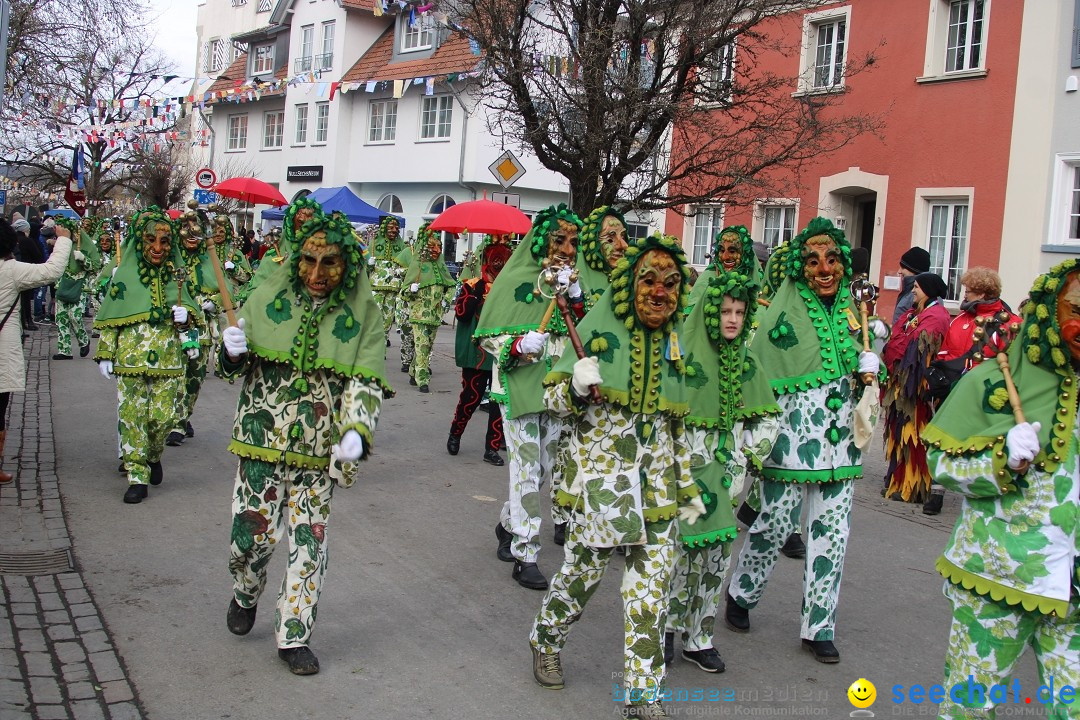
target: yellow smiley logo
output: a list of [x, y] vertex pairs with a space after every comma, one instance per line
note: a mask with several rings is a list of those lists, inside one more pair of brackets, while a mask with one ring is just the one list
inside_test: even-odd
[[864, 678], [860, 678], [853, 683], [848, 689], [847, 695], [852, 705], [857, 708], [864, 709], [870, 707], [874, 702], [876, 698], [876, 688], [872, 683]]

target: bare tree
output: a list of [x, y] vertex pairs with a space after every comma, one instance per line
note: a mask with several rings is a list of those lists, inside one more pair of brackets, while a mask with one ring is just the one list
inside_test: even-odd
[[157, 149], [151, 146], [142, 148], [132, 155], [132, 177], [128, 184], [128, 190], [136, 195], [143, 204], [153, 204], [163, 208], [180, 207], [185, 200], [194, 175], [193, 161], [189, 149], [185, 146], [159, 145]]
[[[883, 117], [843, 112], [841, 93], [793, 94], [797, 79], [770, 72], [759, 62], [770, 53], [798, 51], [801, 32], [771, 38], [766, 31], [771, 19], [815, 3], [797, 0], [456, 0], [449, 17], [475, 41], [485, 56], [480, 96], [490, 109], [490, 130], [508, 144], [530, 149], [544, 166], [568, 179], [574, 209], [584, 213], [601, 204], [621, 203], [640, 209], [682, 208], [687, 204], [723, 197], [731, 201], [756, 195], [784, 169], [796, 172], [805, 161], [843, 146], [858, 135], [879, 130]], [[845, 74], [851, 77], [873, 64], [874, 55], [846, 58]], [[737, 63], [733, 64], [732, 48], [737, 48]]]

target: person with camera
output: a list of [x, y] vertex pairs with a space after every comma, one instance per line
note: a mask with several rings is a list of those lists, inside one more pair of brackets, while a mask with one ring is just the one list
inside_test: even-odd
[[[934, 402], [927, 391], [927, 375], [930, 364], [936, 357], [949, 326], [950, 316], [943, 303], [947, 290], [945, 281], [937, 274], [926, 272], [915, 276], [913, 306], [903, 313], [893, 328], [882, 354], [889, 378], [882, 390], [882, 404], [885, 419], [884, 436], [888, 465], [885, 477], [885, 496], [891, 499], [924, 504], [926, 514], [935, 514], [930, 491], [930, 476], [926, 463], [926, 449], [919, 440], [919, 435], [934, 413]], [[940, 511], [940, 495], [935, 502]]]

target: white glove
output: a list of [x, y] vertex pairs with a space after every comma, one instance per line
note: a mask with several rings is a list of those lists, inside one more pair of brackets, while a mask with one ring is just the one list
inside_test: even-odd
[[83, 262], [85, 259], [85, 254], [76, 248], [73, 252], [74, 259], [78, 262]]
[[237, 358], [247, 353], [248, 349], [244, 328], [245, 322], [244, 318], [239, 318], [236, 326], [230, 326], [224, 329], [222, 333], [222, 342], [228, 355], [232, 358]]
[[202, 303], [202, 307], [204, 311], [209, 312], [213, 312], [216, 310], [216, 306], [211, 300], [207, 300]]
[[376, 260], [374, 256], [372, 256], [368, 258], [368, 264], [369, 266], [373, 266], [376, 264]]
[[199, 357], [199, 347], [191, 347], [184, 351], [187, 357], [193, 360]]
[[409, 291], [412, 293], [417, 293], [419, 289], [419, 284], [417, 283], [412, 283], [410, 286]]
[[869, 329], [876, 339], [886, 339], [889, 335], [889, 330], [886, 324], [881, 319], [874, 319], [869, 322]]
[[174, 305], [172, 308], [174, 323], [181, 325], [187, 324], [188, 319], [188, 310], [180, 305]]
[[333, 446], [332, 450], [337, 459], [343, 462], [353, 462], [359, 460], [363, 453], [364, 444], [362, 436], [355, 430], [350, 429], [342, 437], [339, 444]]
[[110, 360], [102, 360], [98, 362], [100, 374], [106, 379], [113, 379], [114, 375], [113, 376], [114, 363]]
[[584, 397], [589, 394], [589, 387], [602, 383], [602, 377], [599, 371], [598, 360], [594, 357], [588, 356], [579, 360], [574, 364], [571, 384], [573, 392], [580, 397]]
[[880, 360], [876, 353], [869, 351], [864, 351], [859, 354], [858, 370], [859, 374], [870, 374], [877, 375], [880, 368]]
[[696, 496], [690, 500], [689, 504], [678, 507], [678, 514], [679, 518], [688, 524], [692, 525], [702, 516], [707, 512], [703, 502], [700, 497]]
[[582, 292], [580, 284], [576, 279], [572, 283], [570, 279], [573, 269], [569, 267], [563, 267], [558, 271], [557, 280], [559, 286], [567, 286], [567, 297], [573, 300], [582, 298]]
[[235, 264], [231, 261], [226, 261], [224, 264], [224, 269], [227, 270], [232, 270], [236, 268]]
[[517, 341], [518, 352], [524, 355], [529, 355], [538, 353], [545, 347], [548, 337], [548, 333], [542, 333], [535, 331], [529, 331]]
[[1038, 437], [1038, 432], [1041, 428], [1041, 422], [1029, 423], [1025, 422], [1017, 425], [1010, 429], [1006, 437], [1006, 445], [1008, 452], [1008, 464], [1011, 469], [1017, 469], [1025, 462], [1031, 462], [1039, 452], [1041, 448]]

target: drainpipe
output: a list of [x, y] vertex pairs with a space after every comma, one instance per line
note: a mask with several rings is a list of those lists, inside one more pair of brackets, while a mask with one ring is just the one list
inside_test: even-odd
[[[463, 112], [463, 117], [460, 148], [459, 167], [457, 185], [469, 191], [471, 195], [471, 199], [475, 200], [477, 196], [476, 190], [463, 182], [467, 129], [470, 114], [460, 95], [451, 83], [447, 81], [447, 85]], [[472, 234], [470, 232], [468, 243], [468, 251], [473, 251]]]
[[210, 146], [208, 168], [213, 169], [214, 156], [215, 138], [216, 134], [212, 124], [204, 113], [203, 108], [199, 106], [198, 111], [200, 115], [210, 132]]

